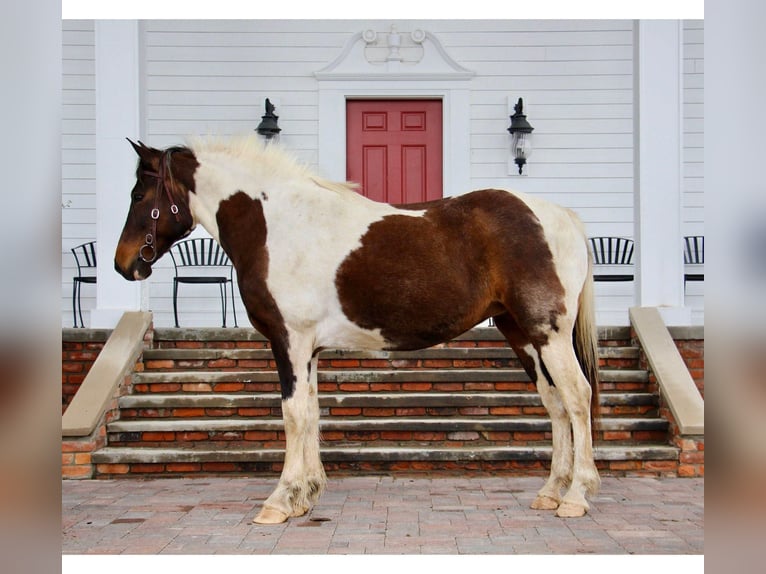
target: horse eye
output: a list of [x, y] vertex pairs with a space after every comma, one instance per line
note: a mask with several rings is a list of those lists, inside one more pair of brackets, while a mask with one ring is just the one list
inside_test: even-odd
[[134, 203], [137, 203], [143, 200], [143, 194], [135, 194], [132, 199]]

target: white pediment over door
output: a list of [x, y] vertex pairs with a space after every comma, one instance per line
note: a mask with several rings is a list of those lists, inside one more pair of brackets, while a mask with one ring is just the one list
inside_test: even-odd
[[429, 32], [419, 29], [407, 32], [401, 31], [393, 24], [389, 30], [384, 32], [368, 29], [354, 34], [348, 42], [339, 56], [330, 64], [314, 73], [317, 80], [386, 80], [469, 80], [474, 76], [474, 72], [460, 65], [449, 56], [437, 38]]

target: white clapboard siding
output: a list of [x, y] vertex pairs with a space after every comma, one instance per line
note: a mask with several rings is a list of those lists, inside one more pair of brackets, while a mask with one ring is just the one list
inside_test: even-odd
[[704, 58], [704, 24], [701, 20], [685, 21], [683, 30], [684, 70], [683, 116], [684, 124], [683, 154], [684, 166], [683, 226], [685, 235], [704, 235], [704, 219], [702, 211], [704, 206]]
[[[148, 20], [140, 24], [142, 48], [142, 139], [156, 148], [183, 143], [187, 136], [204, 134], [221, 135], [252, 133], [260, 122], [267, 96], [274, 103], [282, 132], [279, 140], [312, 167], [318, 165], [319, 89], [313, 74], [337, 58], [354, 34], [369, 29], [385, 35], [394, 23], [402, 35], [421, 28], [437, 38], [448, 55], [475, 75], [464, 85], [469, 92], [470, 189], [497, 187], [532, 193], [574, 209], [582, 217], [589, 235], [633, 236], [633, 22], [629, 20], [424, 20], [420, 21], [304, 20]], [[63, 199], [64, 249], [95, 234], [93, 23], [64, 21]], [[695, 21], [684, 23], [684, 157], [683, 222], [685, 234], [703, 233], [703, 172], [703, 25]], [[180, 324], [214, 326], [220, 323], [218, 288], [183, 286]], [[528, 120], [535, 128], [532, 154], [523, 176], [518, 176], [510, 155], [509, 116], [518, 97], [523, 97]], [[150, 281], [149, 299], [157, 327], [172, 325], [172, 264], [168, 256], [157, 263]], [[626, 308], [633, 303], [633, 284], [600, 284], [596, 293], [600, 322], [626, 322]], [[64, 324], [72, 321], [66, 289], [63, 307]], [[380, 82], [381, 89], [406, 89], [403, 82]], [[248, 322], [237, 293], [237, 309], [240, 325]], [[71, 287], [65, 275], [61, 286]]]
[[[93, 21], [62, 20], [62, 139], [62, 246], [61, 260], [62, 326], [72, 326], [72, 278], [76, 273], [76, 264], [71, 252], [73, 246], [95, 239], [96, 226], [95, 150], [95, 38]], [[96, 292], [95, 285], [82, 285], [81, 298], [84, 319], [87, 326], [89, 318], [88, 310], [94, 308]]]
[[[704, 20], [684, 21], [683, 30], [683, 86], [683, 174], [682, 225], [683, 235], [704, 235]], [[704, 322], [704, 282], [688, 282], [685, 287], [685, 304], [692, 308], [693, 322], [698, 323]]]

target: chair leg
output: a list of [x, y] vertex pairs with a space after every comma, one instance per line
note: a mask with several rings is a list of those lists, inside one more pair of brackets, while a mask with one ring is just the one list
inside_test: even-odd
[[221, 297], [222, 313], [222, 324], [223, 328], [226, 328], [226, 296], [225, 283], [219, 283], [219, 289]]
[[73, 291], [72, 300], [73, 320], [73, 324], [74, 328], [78, 328], [77, 327], [76, 300], [77, 300], [78, 284], [77, 280], [73, 280]]
[[78, 314], [80, 322], [80, 327], [84, 329], [84, 322], [82, 312], [81, 301], [82, 283], [78, 282], [77, 304], [78, 308]]
[[231, 288], [232, 305], [233, 317], [234, 317], [235, 327], [238, 327], [238, 323], [236, 313], [235, 297], [234, 296], [233, 281], [229, 281]]
[[173, 285], [173, 304], [175, 323], [175, 328], [179, 328], [178, 314], [177, 309], [177, 302], [178, 282], [176, 278], [174, 278]]

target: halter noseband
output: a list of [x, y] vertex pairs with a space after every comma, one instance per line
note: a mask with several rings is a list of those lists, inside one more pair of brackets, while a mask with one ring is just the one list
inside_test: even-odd
[[[179, 210], [173, 199], [170, 189], [165, 183], [165, 174], [169, 177], [172, 186], [173, 180], [171, 168], [171, 159], [172, 151], [168, 150], [163, 153], [159, 163], [159, 173], [147, 171], [143, 173], [157, 178], [157, 183], [154, 206], [151, 212], [152, 226], [152, 232], [146, 234], [145, 243], [139, 250], [139, 258], [146, 263], [151, 263], [156, 260], [157, 253], [154, 242], [156, 234], [157, 224], [160, 213], [159, 207], [161, 192], [161, 187], [165, 191], [170, 203], [170, 210], [174, 215], [177, 222], [180, 222]], [[143, 254], [148, 247], [152, 256], [148, 257]]]

